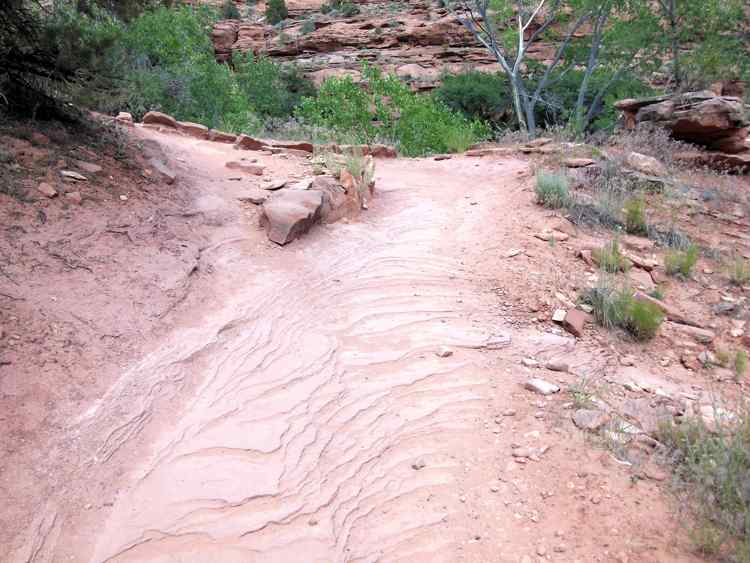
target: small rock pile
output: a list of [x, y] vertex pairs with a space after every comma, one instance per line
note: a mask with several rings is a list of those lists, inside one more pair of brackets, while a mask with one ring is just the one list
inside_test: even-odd
[[368, 155], [365, 159], [365, 173], [357, 179], [346, 169], [342, 170], [340, 177], [321, 175], [278, 190], [268, 197], [262, 205], [261, 225], [265, 226], [269, 240], [281, 245], [285, 245], [306, 232], [317, 222], [329, 223], [334, 222], [344, 217], [358, 214], [361, 209], [366, 208], [367, 199], [373, 195], [374, 182], [365, 183], [367, 177], [371, 178], [374, 172], [374, 159]]

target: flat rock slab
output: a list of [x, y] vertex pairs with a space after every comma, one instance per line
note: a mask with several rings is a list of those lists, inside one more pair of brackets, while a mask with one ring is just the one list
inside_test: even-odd
[[189, 136], [200, 139], [209, 139], [209, 129], [205, 126], [197, 123], [189, 122], [178, 122], [177, 126], [180, 131]]
[[48, 198], [52, 198], [58, 195], [57, 190], [52, 186], [45, 182], [41, 182], [37, 187], [37, 191], [43, 195]]
[[225, 166], [232, 170], [237, 170], [248, 174], [260, 176], [264, 174], [265, 167], [257, 164], [246, 163], [241, 161], [228, 161]]
[[525, 389], [544, 395], [549, 395], [557, 393], [560, 391], [560, 387], [554, 384], [538, 378], [534, 378], [527, 381], [524, 385]]
[[513, 149], [505, 147], [496, 147], [494, 148], [483, 148], [473, 149], [469, 150], [464, 153], [466, 157], [505, 156], [509, 156], [515, 152]]
[[80, 160], [75, 160], [74, 163], [76, 167], [90, 174], [97, 174], [102, 172], [103, 168], [96, 164]]
[[65, 180], [78, 181], [87, 181], [87, 178], [79, 173], [72, 171], [67, 170], [63, 170], [59, 173]]
[[168, 115], [161, 112], [154, 111], [150, 111], [145, 114], [142, 121], [144, 124], [159, 125], [167, 126], [173, 128], [177, 128], [178, 124], [177, 120], [171, 116]]
[[595, 164], [594, 160], [586, 158], [568, 158], [563, 161], [564, 165], [569, 168], [582, 168], [590, 166]]
[[259, 150], [267, 148], [267, 144], [254, 138], [247, 135], [242, 134], [237, 137], [234, 147], [238, 149], [245, 150]]
[[265, 186], [265, 189], [273, 191], [279, 190], [287, 186], [288, 181], [286, 180], [274, 180], [269, 183], [269, 184]]
[[220, 131], [214, 130], [209, 131], [209, 140], [216, 142], [230, 144], [234, 144], [237, 140], [237, 135]]
[[263, 204], [263, 214], [261, 220], [266, 229], [268, 237], [271, 241], [281, 245], [287, 244], [309, 230], [318, 219], [323, 202], [323, 196], [321, 192], [314, 190], [281, 190]]
[[628, 167], [639, 172], [652, 176], [659, 177], [667, 176], [668, 172], [665, 166], [660, 161], [653, 157], [635, 152], [631, 152], [626, 156], [625, 163]]
[[256, 205], [260, 205], [264, 203], [270, 198], [271, 192], [261, 189], [255, 188], [251, 188], [238, 197], [237, 199], [243, 202], [248, 202]]

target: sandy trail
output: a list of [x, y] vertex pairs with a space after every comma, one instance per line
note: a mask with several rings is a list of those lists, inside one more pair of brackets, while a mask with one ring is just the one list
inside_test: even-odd
[[[446, 535], [441, 526], [458, 506], [457, 494], [447, 494], [460, 468], [456, 454], [478, 429], [487, 377], [477, 366], [476, 349], [506, 338], [486, 315], [463, 260], [465, 248], [480, 234], [481, 221], [461, 221], [468, 202], [456, 202], [455, 189], [463, 191], [476, 180], [462, 171], [452, 171], [450, 192], [433, 183], [437, 163], [410, 174], [384, 166], [378, 180], [383, 212], [299, 243], [299, 252], [278, 251], [268, 275], [239, 292], [230, 321], [223, 321], [208, 358], [201, 364], [202, 383], [157, 439], [150, 457], [133, 469], [133, 478], [101, 535], [93, 559], [119, 561], [157, 560], [165, 554], [184, 560], [364, 561], [395, 553], [401, 556], [421, 553], [426, 561], [444, 558], [458, 530]], [[131, 374], [137, 380], [156, 375], [175, 364], [169, 352]], [[415, 506], [427, 490], [447, 489], [429, 510]], [[205, 349], [205, 340], [194, 338], [180, 343], [190, 357]], [[440, 358], [434, 353], [444, 344], [456, 351], [452, 357]], [[502, 166], [508, 179], [520, 168]], [[422, 462], [429, 465], [419, 472], [411, 467]]]
[[[575, 366], [593, 370], [597, 363], [591, 351], [567, 337], [506, 325], [496, 291], [523, 291], [524, 267], [504, 266], [498, 257], [518, 243], [529, 197], [518, 178], [528, 167], [522, 160], [486, 161], [458, 159], [378, 162], [376, 201], [359, 220], [322, 227], [284, 249], [260, 243], [258, 232], [243, 237], [237, 225], [212, 246], [221, 279], [201, 310], [186, 313], [186, 324], [135, 365], [76, 423], [75, 432], [93, 453], [79, 476], [97, 483], [97, 499], [88, 511], [42, 510], [29, 542], [29, 561], [331, 562], [378, 561], [518, 561], [541, 545], [563, 544], [557, 560], [604, 560], [638, 540], [644, 561], [687, 561], [669, 554], [668, 532], [647, 525], [665, 518], [661, 504], [637, 514], [623, 503], [626, 494], [647, 505], [655, 490], [647, 485], [630, 496], [626, 474], [603, 475], [598, 453], [586, 454], [581, 438], [565, 437], [535, 412], [555, 406], [521, 390], [520, 357], [564, 357]], [[222, 169], [226, 155], [186, 140], [172, 139], [170, 151], [188, 160], [197, 182]], [[554, 446], [541, 462], [527, 468], [508, 460], [511, 443]], [[206, 199], [216, 198], [230, 185], [218, 182]], [[592, 489], [614, 502], [590, 504]], [[453, 350], [448, 358], [435, 354], [442, 345]], [[620, 530], [603, 548], [601, 537]], [[518, 415], [504, 418], [498, 414], [514, 408]]]

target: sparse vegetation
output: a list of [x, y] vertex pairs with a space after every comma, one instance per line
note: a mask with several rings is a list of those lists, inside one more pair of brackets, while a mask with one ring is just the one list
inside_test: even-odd
[[740, 349], [735, 352], [733, 364], [733, 369], [737, 378], [740, 379], [744, 377], [747, 371], [748, 363], [748, 353], [744, 350]]
[[568, 178], [562, 173], [552, 173], [541, 170], [536, 173], [536, 180], [535, 189], [537, 201], [540, 205], [553, 209], [562, 208], [569, 204], [570, 200], [569, 185]]
[[592, 257], [602, 270], [608, 273], [615, 273], [629, 270], [632, 264], [628, 258], [624, 256], [620, 248], [619, 241], [616, 236], [610, 243], [601, 248], [592, 251]]
[[327, 14], [335, 13], [340, 14], [345, 17], [353, 17], [361, 12], [359, 6], [351, 2], [344, 0], [330, 0], [329, 2], [322, 5], [320, 9], [322, 13]]
[[664, 260], [665, 264], [665, 269], [668, 275], [679, 276], [686, 279], [690, 277], [693, 269], [698, 260], [699, 250], [696, 245], [691, 245], [683, 251], [671, 251], [667, 253]]
[[658, 300], [663, 301], [665, 297], [666, 293], [665, 289], [664, 284], [658, 284], [648, 295]]
[[626, 202], [625, 207], [625, 228], [628, 233], [637, 235], [641, 235], [647, 233], [647, 224], [645, 214], [645, 200], [641, 197], [637, 197]]
[[[726, 554], [731, 561], [746, 563], [750, 554], [750, 488], [747, 483], [750, 472], [750, 421], [743, 412], [739, 415], [724, 414], [714, 428], [709, 429], [703, 421], [696, 419], [688, 419], [680, 424], [666, 423], [660, 426], [657, 438], [666, 446], [668, 458], [674, 467], [676, 492], [695, 515], [695, 523], [690, 535], [698, 552], [705, 555]], [[720, 407], [714, 406], [714, 410], [724, 412]]]
[[598, 285], [583, 294], [582, 300], [592, 307], [594, 316], [599, 324], [608, 329], [621, 328], [630, 333], [636, 340], [643, 341], [651, 339], [656, 335], [664, 319], [662, 311], [655, 305], [649, 302], [635, 299], [632, 290], [626, 286], [617, 287], [613, 280], [603, 275]]
[[731, 262], [728, 268], [730, 282], [734, 285], [739, 286], [743, 286], [750, 282], [750, 265], [743, 257], [737, 256]]

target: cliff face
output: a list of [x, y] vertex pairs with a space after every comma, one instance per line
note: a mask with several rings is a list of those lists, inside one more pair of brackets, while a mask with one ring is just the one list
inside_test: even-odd
[[[228, 61], [233, 53], [250, 51], [282, 61], [293, 61], [318, 84], [331, 75], [348, 75], [359, 78], [361, 61], [367, 61], [410, 82], [416, 89], [429, 89], [435, 86], [443, 72], [457, 72], [465, 68], [491, 72], [500, 70], [493, 58], [448, 11], [436, 8], [433, 2], [398, 3], [389, 1], [378, 1], [359, 4], [362, 13], [349, 18], [323, 15], [315, 5], [290, 5], [291, 24], [281, 30], [257, 21], [223, 21], [218, 23], [212, 33], [218, 61]], [[539, 44], [532, 47], [530, 57], [542, 61], [552, 57], [550, 46]]]

